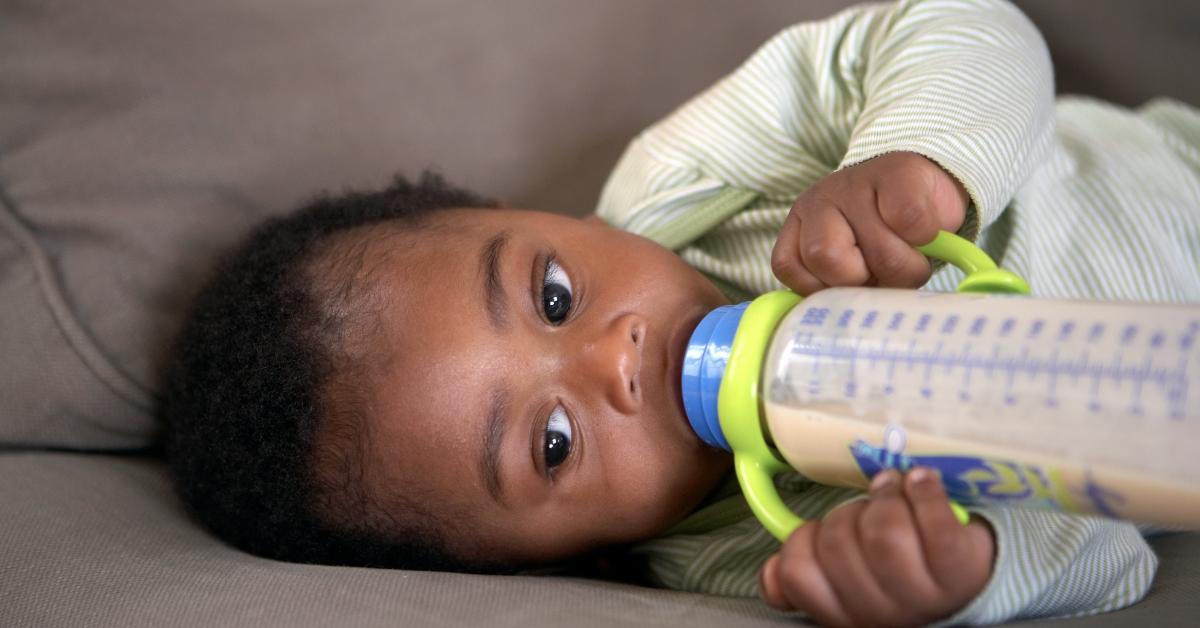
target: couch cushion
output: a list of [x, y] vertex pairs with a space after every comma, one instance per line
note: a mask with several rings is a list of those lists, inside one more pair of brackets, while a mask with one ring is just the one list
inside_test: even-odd
[[173, 495], [164, 468], [157, 462], [101, 455], [34, 453], [0, 454], [0, 510], [0, 625], [9, 626], [388, 626], [580, 626], [791, 626], [795, 624], [756, 600], [713, 597], [574, 578], [543, 576], [491, 576], [302, 565], [263, 560], [228, 547], [191, 524]]
[[[723, 598], [557, 576], [489, 576], [300, 565], [263, 560], [228, 547], [193, 525], [171, 491], [165, 470], [159, 462], [118, 456], [29, 452], [0, 454], [0, 597], [0, 625], [58, 626], [89, 625], [136, 626], [248, 625], [265, 626], [512, 626], [520, 628], [535, 626], [795, 626], [793, 618], [772, 611], [756, 599]], [[1194, 626], [1200, 591], [1200, 533], [1167, 535], [1152, 541], [1161, 558], [1159, 573], [1147, 599], [1127, 609], [1094, 617], [1059, 621], [1055, 626]]]

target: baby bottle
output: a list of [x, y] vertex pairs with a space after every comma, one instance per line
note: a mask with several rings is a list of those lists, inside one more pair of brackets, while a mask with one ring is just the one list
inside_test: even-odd
[[829, 288], [806, 298], [784, 291], [768, 293], [750, 302], [718, 308], [704, 318], [690, 337], [681, 382], [686, 415], [700, 439], [733, 453], [739, 482], [754, 513], [772, 534], [783, 541], [803, 521], [787, 509], [774, 487], [773, 476], [790, 468], [819, 483], [866, 488], [874, 474], [889, 467], [904, 471], [918, 465], [937, 468], [950, 498], [960, 503], [1035, 507], [1200, 528], [1200, 368], [1200, 306], [1032, 299], [1023, 280], [999, 268], [973, 244], [944, 232], [921, 252], [955, 264], [968, 274], [954, 294], [871, 288]]

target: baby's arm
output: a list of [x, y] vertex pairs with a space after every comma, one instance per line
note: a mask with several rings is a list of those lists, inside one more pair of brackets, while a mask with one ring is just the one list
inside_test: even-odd
[[[971, 239], [998, 217], [1019, 186], [1047, 155], [1053, 136], [1054, 105], [1052, 72], [1045, 44], [1035, 27], [1013, 5], [995, 0], [916, 0], [854, 7], [827, 20], [796, 25], [777, 35], [735, 72], [639, 136], [626, 151], [605, 187], [597, 211], [609, 224], [656, 239], [670, 248], [682, 249], [747, 206], [739, 191], [765, 201], [761, 206], [789, 205], [825, 176], [888, 153], [909, 152], [924, 156], [952, 175], [971, 199], [959, 234]], [[766, 225], [776, 220], [760, 214], [749, 221]]]
[[1098, 517], [1072, 515], [1045, 510], [1010, 508], [977, 509], [972, 514], [988, 520], [998, 543], [992, 578], [981, 594], [946, 623], [976, 625], [998, 623], [1022, 618], [1090, 615], [1124, 608], [1142, 599], [1150, 589], [1158, 564], [1157, 556], [1133, 523]]

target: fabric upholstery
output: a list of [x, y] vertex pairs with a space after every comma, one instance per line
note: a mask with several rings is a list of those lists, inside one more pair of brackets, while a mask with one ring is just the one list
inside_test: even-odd
[[573, 578], [528, 576], [489, 576], [298, 565], [259, 559], [226, 546], [190, 523], [171, 490], [161, 464], [153, 461], [104, 455], [0, 453], [0, 556], [0, 624], [7, 626], [111, 625], [116, 626], [270, 625], [287, 626], [513, 626], [667, 626], [790, 625], [786, 618], [754, 600], [709, 597]]
[[[230, 548], [191, 524], [171, 490], [161, 464], [154, 460], [112, 455], [40, 453], [0, 453], [0, 607], [0, 626], [229, 626], [509, 626], [520, 628], [543, 626], [795, 626], [794, 617], [774, 612], [756, 600], [697, 595], [560, 576], [482, 576], [285, 564], [257, 558]], [[1060, 621], [1055, 626], [1194, 626], [1200, 604], [1200, 534], [1165, 536], [1153, 542], [1163, 561], [1148, 599], [1123, 611], [1089, 618]]]

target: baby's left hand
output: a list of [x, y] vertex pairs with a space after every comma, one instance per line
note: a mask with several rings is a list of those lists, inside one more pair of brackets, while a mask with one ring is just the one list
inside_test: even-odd
[[810, 521], [799, 527], [776, 554], [769, 558], [760, 570], [760, 595], [775, 609], [801, 611], [820, 624], [830, 626], [920, 626], [949, 616], [964, 607], [981, 592], [991, 574], [996, 544], [989, 524], [975, 517], [965, 527], [954, 517], [935, 471], [917, 467], [905, 477], [890, 469], [874, 477], [869, 499], [851, 502], [834, 509], [821, 521]]

